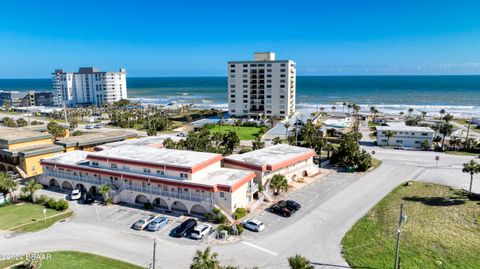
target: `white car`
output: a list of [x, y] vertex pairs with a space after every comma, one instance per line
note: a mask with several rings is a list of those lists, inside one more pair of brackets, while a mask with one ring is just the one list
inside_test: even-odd
[[95, 127], [92, 125], [86, 125], [86, 127], [84, 128], [88, 129], [92, 129]]
[[242, 222], [242, 223], [244, 227], [250, 230], [258, 232], [262, 231], [265, 227], [265, 225], [260, 221], [256, 219], [248, 219]]
[[197, 225], [190, 234], [192, 238], [199, 240], [203, 238], [205, 236], [209, 234], [213, 227], [207, 224], [199, 224], [201, 225]]
[[181, 132], [176, 135], [179, 137], [187, 137], [188, 135], [188, 133], [186, 132]]
[[79, 189], [75, 189], [73, 190], [72, 191], [70, 196], [71, 198], [71, 200], [78, 200], [80, 199], [82, 195], [81, 196], [81, 191]]
[[93, 126], [95, 127], [93, 128], [100, 129], [103, 127], [101, 124], [97, 124]]

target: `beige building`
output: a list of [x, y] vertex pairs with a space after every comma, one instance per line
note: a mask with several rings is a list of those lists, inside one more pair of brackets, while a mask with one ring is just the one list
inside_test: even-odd
[[279, 117], [284, 118], [289, 117], [295, 113], [296, 87], [296, 62], [289, 60], [276, 60], [274, 52], [258, 52], [254, 54], [254, 61], [228, 61], [228, 109], [230, 114], [237, 117], [258, 117], [264, 115], [268, 117]]

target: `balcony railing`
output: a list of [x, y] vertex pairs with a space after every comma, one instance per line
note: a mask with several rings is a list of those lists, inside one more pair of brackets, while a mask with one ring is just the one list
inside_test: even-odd
[[171, 198], [198, 202], [211, 203], [212, 201], [210, 197], [202, 196], [203, 195], [198, 195], [187, 192], [188, 193], [178, 192], [167, 191], [157, 188], [153, 188], [145, 187], [130, 185], [126, 184], [128, 185], [124, 185], [121, 189], [135, 191], [144, 193], [163, 196]]
[[93, 184], [97, 185], [101, 185], [107, 182], [103, 182], [97, 178], [88, 176], [84, 176], [74, 175], [72, 173], [58, 172], [48, 171], [48, 170], [44, 172], [44, 175], [48, 177], [53, 177], [67, 179]]

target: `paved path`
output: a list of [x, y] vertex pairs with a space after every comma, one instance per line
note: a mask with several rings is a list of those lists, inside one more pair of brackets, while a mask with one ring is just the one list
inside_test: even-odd
[[[262, 233], [245, 232], [243, 240], [235, 243], [213, 246], [214, 251], [218, 252], [222, 263], [244, 267], [273, 268], [287, 268], [287, 257], [296, 254], [304, 255], [315, 264], [317, 268], [349, 268], [341, 254], [341, 239], [354, 223], [395, 187], [404, 182], [413, 179], [431, 182], [437, 182], [463, 188], [468, 188], [469, 176], [461, 172], [461, 165], [472, 157], [458, 156], [425, 152], [386, 150], [374, 147], [367, 150], [376, 150], [375, 157], [383, 160], [382, 166], [370, 173], [358, 174], [336, 173], [320, 181], [289, 195], [303, 204], [302, 210], [291, 218], [282, 218], [269, 213], [263, 213], [258, 217], [266, 224], [266, 228]], [[94, 217], [86, 217], [89, 210], [75, 204], [77, 216], [67, 222], [57, 224], [46, 230], [40, 232], [15, 235], [0, 235], [0, 253], [22, 253], [30, 251], [42, 251], [66, 249], [86, 251], [129, 261], [142, 265], [147, 265], [151, 258], [153, 234], [139, 233], [115, 228], [115, 224], [103, 225]], [[157, 246], [159, 268], [187, 268], [196, 249], [204, 248], [206, 244], [186, 239], [175, 239], [164, 235]], [[480, 183], [477, 179], [474, 191], [480, 192]], [[434, 159], [437, 154], [441, 157], [437, 168]]]

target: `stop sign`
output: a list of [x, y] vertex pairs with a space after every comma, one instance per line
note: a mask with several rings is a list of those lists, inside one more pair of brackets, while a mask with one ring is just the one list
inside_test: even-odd
[[374, 149], [372, 152], [373, 156], [375, 153]]
[[437, 161], [441, 158], [438, 156], [436, 156], [435, 159]]

